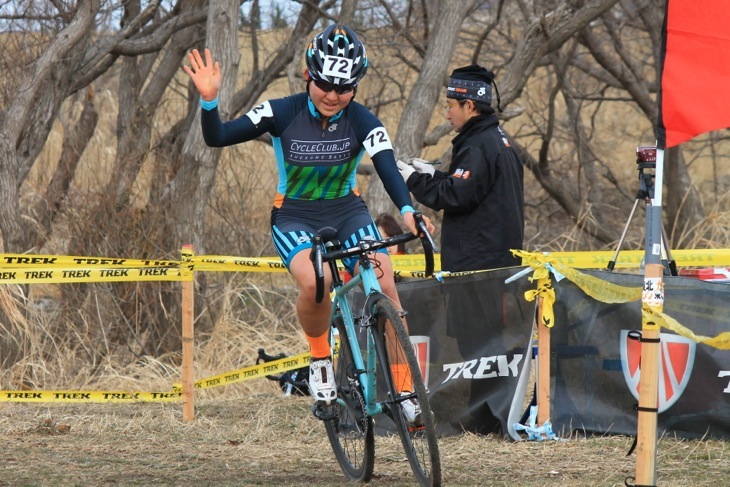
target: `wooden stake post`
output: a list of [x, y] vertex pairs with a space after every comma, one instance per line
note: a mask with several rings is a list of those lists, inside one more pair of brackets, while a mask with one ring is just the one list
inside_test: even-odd
[[[659, 356], [660, 344], [660, 326], [646, 318], [647, 313], [642, 313], [642, 331], [636, 452], [637, 456], [635, 478], [637, 486], [656, 486], [657, 470], [656, 466], [657, 446]], [[657, 149], [656, 156], [654, 191], [649, 191], [652, 204], [647, 207], [645, 238], [645, 258], [644, 281], [642, 296], [642, 311], [648, 311], [652, 308], [662, 313], [664, 301], [664, 267], [661, 261], [663, 245], [667, 243], [662, 241], [662, 198], [664, 149]]]
[[[657, 422], [658, 412], [658, 388], [660, 337], [660, 327], [655, 323], [642, 319], [642, 326], [640, 374], [636, 453], [637, 457], [636, 466], [636, 486], [656, 486], [656, 481]], [[663, 279], [664, 267], [660, 264], [646, 264], [645, 271], [644, 287], [642, 297], [642, 309], [650, 305], [655, 309], [662, 310], [663, 302]]]
[[[183, 420], [188, 423], [194, 419], [194, 375], [193, 371], [194, 337], [194, 326], [193, 322], [194, 312], [194, 273], [191, 268], [185, 268], [180, 271], [185, 275], [189, 273], [190, 279], [182, 280], [182, 383], [183, 405]], [[194, 246], [190, 244], [183, 245], [181, 253], [183, 262], [190, 262], [194, 254]]]

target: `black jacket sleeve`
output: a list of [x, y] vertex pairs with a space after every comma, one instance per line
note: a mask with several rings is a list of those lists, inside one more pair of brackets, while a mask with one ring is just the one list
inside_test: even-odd
[[407, 184], [409, 189], [417, 201], [436, 211], [445, 210], [456, 214], [470, 212], [482, 202], [490, 191], [494, 177], [495, 164], [487, 159], [477, 147], [469, 146], [463, 148], [454, 158], [451, 166], [453, 170], [448, 173], [438, 171], [432, 176], [421, 173], [414, 173], [409, 177]]

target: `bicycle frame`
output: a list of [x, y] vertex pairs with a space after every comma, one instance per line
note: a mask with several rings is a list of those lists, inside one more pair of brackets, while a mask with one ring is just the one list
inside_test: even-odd
[[[373, 416], [383, 412], [383, 406], [374, 400], [376, 396], [376, 382], [370, 378], [376, 378], [376, 369], [375, 351], [372, 335], [368, 329], [367, 334], [365, 360], [358, 339], [357, 328], [347, 294], [362, 283], [367, 303], [368, 297], [382, 292], [381, 288], [374, 270], [367, 257], [363, 256], [360, 263], [360, 273], [346, 283], [335, 283], [331, 296], [333, 303], [332, 311], [330, 317], [332, 323], [339, 312], [347, 330], [347, 336], [353, 356], [353, 360], [357, 368], [359, 380], [361, 384], [365, 401], [367, 415]], [[361, 327], [365, 326], [360, 322]]]
[[[350, 248], [340, 248], [340, 242], [335, 239], [337, 232], [334, 228], [326, 227], [319, 230], [314, 238], [311, 255], [316, 277], [316, 301], [321, 303], [325, 293], [325, 262], [332, 277], [329, 296], [332, 306], [330, 316], [332, 349], [342, 354], [337, 364], [338, 388], [337, 401], [333, 404], [314, 403], [312, 410], [317, 417], [325, 421], [325, 428], [337, 460], [349, 480], [368, 481], [372, 478], [374, 460], [373, 417], [383, 414], [392, 420], [403, 445], [407, 459], [418, 482], [423, 486], [441, 485], [440, 463], [433, 416], [429, 404], [427, 391], [420, 378], [418, 361], [410, 344], [407, 331], [401, 319], [402, 313], [382, 290], [378, 277], [379, 266], [372, 254], [378, 250], [417, 238], [415, 234], [407, 233], [379, 240], [365, 239]], [[421, 214], [416, 212], [414, 218], [418, 226], [426, 263], [426, 276], [432, 275], [434, 245]], [[393, 364], [405, 364], [413, 373], [411, 388], [405, 392], [395, 383]], [[346, 283], [340, 278], [337, 262], [349, 258], [356, 258], [359, 264], [359, 272]], [[361, 312], [352, 309], [350, 293], [358, 286], [363, 288], [365, 299]], [[419, 412], [407, 419], [405, 404]], [[358, 334], [365, 330], [364, 340]], [[340, 343], [336, 343], [338, 330]]]

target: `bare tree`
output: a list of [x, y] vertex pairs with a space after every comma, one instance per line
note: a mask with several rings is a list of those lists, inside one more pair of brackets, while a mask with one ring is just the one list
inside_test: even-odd
[[[220, 108], [224, 118], [240, 117], [284, 77], [291, 92], [301, 86], [302, 50], [319, 23], [351, 22], [366, 42], [372, 62], [359, 102], [396, 123], [394, 146], [398, 157], [419, 156], [426, 147], [437, 144], [449, 160], [450, 125], [432, 121], [441, 115], [437, 104], [451, 68], [475, 62], [496, 71], [503, 126], [512, 136], [528, 168], [528, 236], [533, 247], [596, 249], [614, 243], [634, 198], [635, 171], [631, 154], [618, 154], [618, 140], [607, 141], [606, 114], [618, 108], [638, 115], [620, 138], [636, 138], [636, 146], [651, 141], [653, 130], [662, 1], [587, 0], [583, 1], [423, 0], [318, 0], [296, 3], [299, 10], [274, 30], [260, 25], [257, 0], [252, 0], [249, 22], [239, 22], [240, 1], [154, 0], [51, 2], [20, 0], [24, 8], [0, 17], [9, 27], [0, 40], [0, 231], [5, 252], [38, 252], [50, 241], [59, 241], [67, 254], [175, 258], [182, 243], [194, 243], [198, 252], [259, 253], [271, 250], [265, 219], [244, 204], [274, 167], [252, 162], [246, 151], [263, 143], [222, 150], [205, 147], [199, 125], [199, 96], [179, 69], [190, 49], [210, 47], [225, 69]], [[94, 311], [104, 319], [103, 332], [136, 354], [155, 354], [177, 347], [175, 285], [144, 286], [117, 284], [102, 287], [64, 286], [70, 320], [82, 321]], [[696, 226], [706, 211], [688, 170], [697, 153], [674, 149], [666, 160], [667, 220], [677, 243]], [[115, 126], [103, 143], [111, 156], [95, 182], [80, 189], [79, 165], [91, 158], [86, 152], [102, 130], [101, 93], [115, 99]], [[57, 162], [43, 173], [39, 157], [57, 121], [64, 127]], [[366, 196], [372, 213], [394, 210], [377, 177], [370, 179]], [[716, 162], [722, 137], [699, 146], [698, 151], [712, 151]], [[216, 184], [230, 176], [226, 191], [217, 191]], [[266, 203], [256, 202], [259, 214], [267, 212]], [[236, 171], [224, 164], [237, 158]], [[199, 282], [198, 291], [205, 294], [206, 282]], [[615, 163], [624, 158], [630, 169]]]
[[[420, 66], [419, 77], [410, 93], [406, 106], [403, 112], [394, 143], [396, 157], [405, 157], [418, 155], [423, 144], [423, 137], [433, 109], [436, 104], [454, 46], [458, 39], [458, 34], [466, 14], [474, 6], [474, 0], [466, 0], [451, 3], [441, 9], [433, 27], [433, 35], [429, 38], [423, 61]], [[376, 214], [391, 211], [392, 205], [387, 204], [384, 187], [379, 180], [373, 180], [369, 186], [368, 195], [370, 208]]]
[[[4, 250], [12, 252], [28, 251], [31, 238], [28, 226], [23, 224], [23, 217], [19, 206], [20, 196], [18, 192], [39, 152], [63, 101], [67, 96], [75, 64], [80, 61], [84, 46], [89, 44], [88, 34], [93, 25], [94, 19], [99, 10], [99, 0], [83, 0], [71, 11], [62, 12], [63, 16], [71, 20], [57, 34], [34, 62], [31, 69], [18, 76], [18, 84], [5, 100], [7, 104], [0, 114], [0, 192], [0, 229], [2, 233]], [[12, 51], [22, 50], [23, 46], [19, 42]]]

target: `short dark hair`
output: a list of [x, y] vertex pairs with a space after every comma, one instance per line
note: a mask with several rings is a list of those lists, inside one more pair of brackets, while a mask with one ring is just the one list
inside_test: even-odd
[[495, 111], [491, 104], [484, 102], [479, 102], [472, 100], [473, 104], [474, 102], [475, 110], [481, 115], [494, 115]]
[[[402, 229], [393, 216], [387, 213], [381, 213], [375, 220], [376, 226], [381, 227], [387, 235], [389, 237], [397, 235], [404, 233]], [[397, 252], [402, 254], [406, 253], [405, 243], [401, 243], [397, 245]]]

